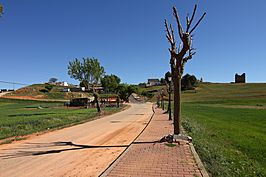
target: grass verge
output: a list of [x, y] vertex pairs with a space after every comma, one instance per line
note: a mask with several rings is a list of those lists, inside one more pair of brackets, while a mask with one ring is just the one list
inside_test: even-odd
[[228, 176], [266, 176], [266, 96], [265, 92], [266, 88], [266, 84], [201, 84], [199, 88], [195, 91], [182, 93], [183, 102], [182, 107], [182, 124], [187, 134], [193, 137], [193, 143], [195, 148], [208, 172], [213, 176], [221, 177]]
[[[17, 139], [22, 136], [27, 135], [38, 132], [47, 131], [73, 125], [91, 120], [98, 116], [96, 109], [88, 108], [90, 109], [73, 108], [69, 108], [63, 107], [62, 103], [54, 102], [46, 102], [23, 100], [6, 99], [0, 98], [0, 140], [5, 139], [7, 143], [13, 140], [11, 139]], [[115, 108], [104, 108], [105, 114], [111, 114], [120, 111], [123, 107], [119, 109]]]

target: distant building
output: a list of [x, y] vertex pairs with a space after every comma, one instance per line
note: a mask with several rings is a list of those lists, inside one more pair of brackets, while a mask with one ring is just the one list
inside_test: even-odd
[[242, 75], [235, 74], [235, 83], [246, 83], [246, 76], [244, 72]]
[[86, 88], [84, 87], [80, 87], [81, 91], [85, 92], [86, 90]]
[[59, 86], [65, 86], [66, 87], [70, 85], [66, 82], [56, 82], [55, 84]]
[[82, 88], [78, 87], [72, 87], [74, 88], [70, 88], [70, 92], [82, 92], [83, 91]]
[[70, 88], [65, 88], [64, 87], [63, 92], [71, 92]]
[[148, 79], [147, 87], [148, 86], [156, 86], [161, 85], [161, 83], [159, 79]]
[[63, 82], [63, 86], [69, 86], [69, 84], [67, 82]]
[[49, 84], [59, 86], [63, 86], [67, 87], [70, 85], [66, 82], [49, 82], [44, 84]]

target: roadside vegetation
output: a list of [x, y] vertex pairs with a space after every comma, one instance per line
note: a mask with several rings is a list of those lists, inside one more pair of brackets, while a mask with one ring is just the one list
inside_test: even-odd
[[[67, 108], [63, 106], [63, 103], [59, 102], [49, 102], [39, 101], [21, 100], [0, 98], [0, 139], [13, 138], [37, 132], [43, 131], [60, 128], [88, 121], [98, 116], [97, 110], [94, 108], [85, 109], [81, 108]], [[118, 111], [122, 108], [111, 107], [102, 108], [106, 114], [110, 114]]]
[[201, 84], [199, 88], [194, 91], [187, 91], [183, 92], [182, 97], [183, 102], [182, 105], [182, 125], [185, 130], [193, 139], [193, 143], [206, 168], [212, 176], [266, 176], [266, 92], [266, 84], [213, 84]]
[[[257, 176], [262, 177], [266, 176], [266, 88], [266, 84], [262, 83], [234, 84], [210, 83], [200, 83], [198, 88], [190, 90], [186, 90], [182, 92], [182, 126], [187, 134], [192, 137], [195, 148], [208, 172], [213, 176], [217, 177], [232, 176]], [[165, 88], [162, 85], [158, 90]], [[156, 96], [154, 96], [153, 100], [156, 100]]]

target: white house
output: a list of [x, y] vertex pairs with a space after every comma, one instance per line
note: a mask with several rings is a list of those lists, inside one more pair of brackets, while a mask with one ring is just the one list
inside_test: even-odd
[[160, 80], [158, 79], [148, 79], [148, 82], [146, 86], [156, 86], [161, 85]]

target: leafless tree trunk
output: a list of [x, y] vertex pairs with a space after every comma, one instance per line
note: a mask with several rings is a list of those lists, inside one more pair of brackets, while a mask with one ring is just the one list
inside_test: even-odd
[[101, 113], [101, 110], [99, 102], [99, 94], [95, 91], [94, 84], [92, 84], [92, 86], [93, 94], [97, 109], [98, 113]]
[[94, 95], [93, 93], [95, 101], [98, 113], [101, 113], [101, 109], [99, 103], [99, 94], [95, 92], [94, 91]]
[[190, 59], [192, 59], [192, 57], [195, 53], [193, 48], [192, 47], [192, 34], [193, 32], [202, 20], [206, 14], [206, 12], [204, 13], [195, 25], [190, 31], [190, 28], [192, 23], [197, 9], [197, 5], [195, 5], [191, 18], [190, 20], [188, 15], [186, 18], [186, 31], [184, 32], [181, 24], [179, 18], [177, 11], [175, 7], [173, 7], [173, 14], [176, 20], [178, 28], [178, 34], [181, 41], [177, 51], [175, 35], [174, 36], [174, 31], [172, 25], [168, 25], [167, 21], [165, 19], [165, 23], [166, 33], [167, 31], [166, 37], [171, 46], [171, 48], [169, 48], [170, 54], [171, 55], [170, 60], [171, 71], [174, 88], [174, 134], [180, 134], [181, 132], [181, 79], [183, 74], [184, 68], [185, 63]]

